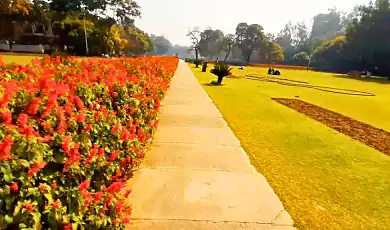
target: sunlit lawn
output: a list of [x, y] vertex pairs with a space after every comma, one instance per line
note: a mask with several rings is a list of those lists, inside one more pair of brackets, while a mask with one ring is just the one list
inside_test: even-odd
[[[281, 70], [283, 78], [305, 81], [318, 85], [366, 91], [376, 94], [376, 97], [364, 97], [335, 94], [304, 88], [300, 88], [244, 79], [224, 79], [224, 86], [218, 87], [205, 85], [216, 78], [211, 73], [201, 73], [201, 69], [191, 68], [232, 128], [250, 157], [254, 166], [265, 176], [292, 216], [298, 228], [311, 229], [388, 229], [390, 225], [390, 157], [331, 129], [326, 126], [271, 100], [274, 97], [298, 98], [383, 129], [390, 131], [390, 85], [385, 81], [371, 82], [335, 77], [331, 74], [305, 71]], [[266, 76], [267, 68], [247, 68], [243, 71], [234, 69], [234, 75], [244, 75], [248, 73], [256, 73]]]
[[42, 58], [42, 55], [36, 54], [27, 54], [9, 53], [0, 53], [0, 57], [1, 56], [3, 61], [7, 64], [15, 63], [16, 64], [29, 64], [35, 58]]

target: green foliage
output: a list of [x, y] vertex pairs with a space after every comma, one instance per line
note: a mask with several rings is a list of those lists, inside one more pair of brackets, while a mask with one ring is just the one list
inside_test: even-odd
[[193, 64], [195, 64], [196, 68], [199, 68], [197, 67], [203, 63], [203, 60], [201, 59], [195, 59], [194, 61], [193, 59]]
[[309, 62], [310, 58], [310, 56], [305, 52], [302, 52], [295, 54], [291, 61], [290, 60], [290, 64], [294, 65], [303, 66], [307, 66]]
[[248, 25], [247, 23], [241, 23], [237, 26], [236, 31], [236, 45], [241, 51], [248, 64], [253, 53], [253, 52], [261, 47], [261, 43], [264, 39], [265, 37], [262, 26], [257, 24]]
[[185, 62], [189, 63], [193, 63], [194, 61], [194, 59], [190, 58], [185, 58]]
[[218, 84], [221, 84], [224, 77], [228, 76], [232, 74], [231, 71], [232, 70], [229, 65], [226, 64], [222, 62], [216, 63], [214, 67], [210, 72], [218, 77]]
[[163, 36], [156, 36], [152, 34], [150, 37], [153, 43], [153, 53], [159, 55], [163, 55], [167, 53], [172, 46], [172, 45], [168, 39], [167, 39]]

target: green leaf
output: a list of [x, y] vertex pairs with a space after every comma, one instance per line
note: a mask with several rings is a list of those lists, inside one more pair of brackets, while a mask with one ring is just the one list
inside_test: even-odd
[[27, 228], [27, 227], [24, 223], [20, 223], [19, 226], [19, 228]]
[[4, 176], [4, 180], [8, 183], [12, 183], [14, 178], [13, 176], [9, 165], [5, 165], [5, 167], [1, 167], [1, 172], [2, 172]]
[[41, 214], [39, 212], [35, 212], [31, 215], [33, 215], [34, 225], [33, 229], [36, 230], [40, 230], [42, 229], [41, 222]]
[[72, 230], [77, 230], [78, 228], [78, 223], [73, 223], [72, 226]]
[[16, 216], [19, 214], [22, 207], [22, 202], [18, 201], [17, 205], [15, 206], [14, 213], [13, 215]]
[[13, 217], [8, 215], [6, 215], [5, 218], [6, 223], [9, 224], [13, 223]]
[[45, 194], [44, 195], [46, 199], [47, 199], [49, 203], [52, 203], [53, 201], [52, 195], [48, 193], [47, 193]]

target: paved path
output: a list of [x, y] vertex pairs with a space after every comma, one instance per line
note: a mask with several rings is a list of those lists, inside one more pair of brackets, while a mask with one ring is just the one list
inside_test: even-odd
[[132, 216], [133, 221], [129, 229], [221, 229], [274, 229], [287, 230], [294, 229], [290, 215], [285, 211], [281, 203], [263, 176], [254, 169], [240, 143], [222, 117], [220, 113], [191, 72], [185, 63], [181, 62], [163, 104], [159, 129], [156, 134], [154, 143], [129, 186], [133, 189], [131, 201], [134, 210]]

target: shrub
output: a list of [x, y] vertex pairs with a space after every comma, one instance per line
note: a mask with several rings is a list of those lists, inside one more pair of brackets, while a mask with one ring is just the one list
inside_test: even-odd
[[185, 62], [189, 63], [193, 63], [194, 60], [191, 58], [185, 58]]
[[197, 67], [203, 63], [203, 60], [201, 59], [195, 59], [193, 62], [193, 64], [195, 64], [196, 68], [199, 68]]
[[102, 59], [104, 58], [82, 59], [69, 58], [63, 61], [59, 58], [46, 57], [41, 61], [35, 60], [33, 65], [0, 66], [0, 170], [0, 229], [21, 229], [26, 228], [41, 229], [122, 229], [132, 211], [126, 200], [131, 191], [124, 188], [124, 184], [133, 168], [137, 166], [158, 125], [157, 117], [161, 101], [177, 66], [178, 58], [168, 57], [133, 58]]
[[222, 62], [218, 62], [220, 63], [215, 64], [214, 69], [210, 70], [212, 71], [210, 72], [218, 77], [218, 84], [221, 84], [224, 77], [231, 75], [231, 70], [230, 66], [229, 66]]

